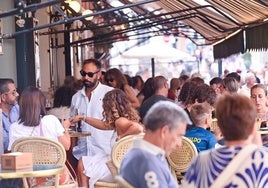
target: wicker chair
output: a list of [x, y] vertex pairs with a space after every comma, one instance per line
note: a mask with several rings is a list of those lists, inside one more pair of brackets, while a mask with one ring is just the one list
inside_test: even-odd
[[[118, 169], [120, 169], [120, 165], [124, 155], [132, 146], [133, 142], [133, 138], [141, 138], [145, 135], [143, 134], [139, 134], [137, 135], [130, 135], [123, 138], [116, 142], [112, 150], [111, 159], [112, 159], [112, 163], [107, 163], [107, 165], [109, 169], [114, 177], [118, 174]], [[116, 183], [111, 183], [99, 181], [97, 181], [94, 186], [95, 186], [95, 188], [106, 188], [110, 187], [114, 188], [118, 188], [118, 184]]]
[[193, 158], [197, 156], [198, 154], [196, 147], [191, 140], [185, 137], [183, 137], [182, 140], [182, 145], [183, 146], [179, 147], [168, 156], [167, 159], [169, 163], [173, 174], [178, 181], [179, 185], [183, 177], [183, 173], [185, 173], [188, 169], [191, 162]]
[[[44, 137], [27, 137], [16, 140], [13, 144], [11, 150], [13, 152], [28, 152], [33, 153], [33, 164], [55, 164], [64, 166], [66, 161], [66, 152], [64, 148], [60, 143], [50, 139], [48, 139]], [[74, 180], [68, 184], [60, 185], [59, 184], [59, 175], [56, 175], [55, 184], [55, 186], [45, 186], [48, 187], [54, 187], [56, 186], [62, 188], [73, 188], [77, 187], [77, 184]], [[27, 178], [23, 178], [24, 187], [27, 183]]]

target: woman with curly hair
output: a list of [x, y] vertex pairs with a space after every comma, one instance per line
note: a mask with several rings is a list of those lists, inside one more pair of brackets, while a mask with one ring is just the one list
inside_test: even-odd
[[109, 69], [105, 74], [105, 81], [107, 85], [111, 87], [120, 89], [125, 92], [127, 97], [130, 101], [132, 105], [134, 108], [138, 108], [140, 105], [140, 103], [133, 90], [129, 85], [127, 80], [126, 78], [119, 69], [113, 68], [111, 69]]
[[[139, 124], [140, 118], [135, 108], [133, 108], [130, 102], [123, 91], [119, 89], [115, 89], [107, 93], [106, 93], [103, 99], [103, 120], [98, 119], [81, 115], [76, 116], [70, 119], [71, 122], [76, 122], [82, 120], [95, 127], [96, 128], [104, 130], [115, 130], [118, 139], [128, 135], [137, 134], [143, 132], [143, 125]], [[78, 172], [78, 182], [79, 186], [84, 187], [89, 187], [88, 185], [93, 188], [95, 183], [98, 179], [101, 179], [108, 182], [113, 180], [112, 176], [105, 163], [111, 159], [110, 153], [100, 152], [93, 156], [84, 156], [79, 160], [78, 165], [77, 174]], [[114, 140], [111, 140], [111, 148], [115, 144]]]

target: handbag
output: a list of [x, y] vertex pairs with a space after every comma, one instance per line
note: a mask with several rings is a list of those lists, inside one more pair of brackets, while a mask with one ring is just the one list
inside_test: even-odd
[[252, 152], [256, 150], [258, 146], [253, 144], [245, 146], [243, 149], [240, 150], [240, 151], [229, 163], [227, 166], [221, 173], [214, 181], [211, 185], [210, 188], [215, 188], [224, 187], [224, 185], [230, 177], [232, 177], [235, 172], [236, 174], [236, 171], [246, 159], [248, 157], [252, 154]]

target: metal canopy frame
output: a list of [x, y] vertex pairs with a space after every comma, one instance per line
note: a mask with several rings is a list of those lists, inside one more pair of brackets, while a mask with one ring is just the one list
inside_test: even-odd
[[[70, 45], [83, 45], [92, 43], [97, 44], [101, 44], [107, 42], [114, 42], [120, 40], [129, 40], [129, 38], [134, 36], [139, 37], [143, 34], [159, 35], [168, 34], [172, 34], [178, 36], [183, 36], [188, 38], [198, 45], [203, 45], [214, 44], [227, 38], [237, 31], [245, 28], [258, 26], [268, 20], [268, 7], [263, 2], [255, 0], [236, 0], [232, 1], [212, 0], [205, 0], [209, 5], [201, 5], [197, 3], [199, 1], [189, 0], [146, 0], [133, 3], [127, 0], [119, 0], [125, 5], [118, 7], [112, 7], [105, 0], [101, 0], [106, 4], [105, 10], [101, 9], [91, 14], [83, 16], [71, 10], [73, 17], [68, 17], [64, 12], [59, 5], [63, 5], [69, 9], [68, 5], [62, 0], [49, 0], [46, 2], [28, 5], [25, 5], [24, 1], [20, 0], [17, 8], [11, 10], [7, 12], [0, 13], [0, 18], [17, 15], [21, 15], [28, 12], [34, 12], [41, 8], [52, 6], [61, 18], [57, 21], [47, 24], [9, 34], [4, 34], [0, 37], [4, 39], [11, 39], [23, 33], [30, 32], [59, 25], [71, 23], [77, 20], [82, 21], [83, 25], [81, 28], [73, 29], [69, 29], [68, 32], [90, 30], [94, 32], [107, 27], [108, 32], [85, 39], [72, 42]], [[104, 22], [100, 26], [84, 19], [91, 16], [99, 16], [108, 17], [114, 16], [118, 18], [115, 23]], [[125, 14], [122, 10], [130, 7], [136, 17]], [[160, 7], [151, 13], [145, 6], [156, 5]], [[66, 32], [66, 30], [60, 31], [51, 31], [40, 33], [42, 35], [47, 35], [55, 33]], [[124, 29], [113, 29], [113, 27], [123, 24], [128, 26]], [[82, 0], [82, 2], [93, 2], [93, 0]], [[62, 44], [54, 47], [63, 47], [63, 43]], [[156, 14], [156, 11], [161, 11], [161, 14]], [[189, 34], [190, 27], [193, 33]], [[121, 37], [117, 37], [119, 34]]]

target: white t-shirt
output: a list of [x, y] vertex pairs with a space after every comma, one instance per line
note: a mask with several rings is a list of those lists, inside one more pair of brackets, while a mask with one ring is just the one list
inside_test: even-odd
[[12, 145], [14, 142], [16, 140], [23, 137], [36, 136], [44, 136], [44, 137], [52, 139], [56, 141], [58, 140], [58, 137], [63, 135], [65, 130], [64, 129], [62, 125], [56, 116], [52, 115], [45, 115], [41, 120], [41, 124], [43, 135], [41, 135], [41, 132], [40, 125], [34, 127], [26, 126], [21, 123], [16, 122], [11, 125], [9, 133], [9, 137], [10, 141], [9, 142], [8, 150], [10, 150]]

